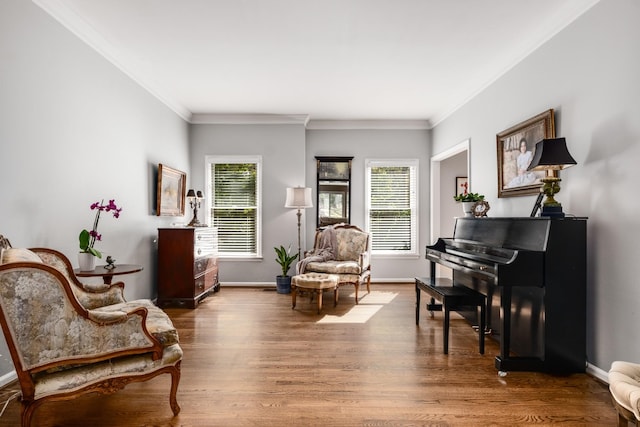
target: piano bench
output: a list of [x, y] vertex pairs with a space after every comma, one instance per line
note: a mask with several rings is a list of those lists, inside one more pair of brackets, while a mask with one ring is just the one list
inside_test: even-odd
[[430, 278], [415, 278], [416, 298], [416, 325], [419, 325], [420, 296], [422, 290], [430, 295], [432, 299], [440, 300], [444, 309], [443, 338], [444, 354], [448, 354], [448, 341], [450, 317], [450, 311], [455, 311], [465, 307], [480, 307], [480, 318], [478, 334], [479, 336], [479, 350], [480, 354], [484, 354], [486, 315], [486, 297], [482, 294], [474, 290], [461, 285], [457, 286], [437, 285], [438, 279], [434, 281]]

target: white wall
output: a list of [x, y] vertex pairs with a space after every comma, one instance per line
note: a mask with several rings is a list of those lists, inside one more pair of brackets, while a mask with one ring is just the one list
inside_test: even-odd
[[434, 154], [439, 153], [463, 139], [471, 138], [471, 176], [473, 191], [485, 194], [491, 205], [490, 216], [528, 216], [536, 196], [497, 199], [496, 134], [551, 107], [556, 111], [556, 135], [566, 137], [569, 150], [579, 164], [562, 172], [562, 189], [557, 198], [569, 214], [588, 217], [588, 318], [587, 325], [588, 343], [587, 356], [590, 363], [607, 372], [612, 361], [618, 359], [639, 361], [640, 342], [637, 338], [637, 326], [640, 322], [640, 291], [636, 264], [639, 255], [638, 232], [640, 201], [628, 194], [640, 179], [640, 101], [640, 27], [636, 24], [640, 13], [640, 3], [634, 0], [603, 0], [433, 130]]
[[[95, 247], [122, 263], [142, 264], [145, 269], [140, 273], [124, 277], [126, 298], [131, 299], [155, 296], [155, 239], [157, 227], [168, 224], [172, 219], [155, 217], [155, 192], [157, 163], [165, 163], [189, 173], [188, 128], [185, 122], [31, 2], [22, 0], [3, 0], [0, 5], [0, 232], [16, 247], [51, 247], [63, 251], [77, 266], [78, 235], [81, 230], [92, 226], [95, 213], [88, 208], [92, 202], [112, 198], [124, 209], [119, 220], [104, 214], [99, 225], [104, 240]], [[0, 375], [14, 369], [7, 358], [5, 343], [0, 344]]]
[[[193, 179], [193, 187], [204, 190], [205, 164], [205, 155], [262, 155], [263, 167], [262, 242], [263, 258], [255, 260], [219, 260], [220, 280], [221, 284], [252, 284], [269, 283], [275, 285], [275, 276], [282, 273], [276, 261], [274, 247], [282, 245], [286, 247], [291, 244], [292, 252], [297, 251], [297, 210], [284, 208], [287, 187], [305, 186], [305, 130], [303, 124], [279, 125], [253, 125], [197, 124], [191, 126], [190, 136]], [[200, 220], [204, 221], [205, 213], [203, 208]], [[308, 211], [302, 215], [303, 226]]]
[[[419, 185], [418, 189], [419, 211], [419, 232], [418, 247], [420, 256], [411, 258], [393, 258], [372, 256], [372, 281], [412, 280], [418, 275], [424, 275], [428, 272], [423, 248], [428, 243], [429, 231], [429, 160], [430, 156], [429, 141], [429, 130], [331, 130], [307, 130], [306, 160], [307, 168], [307, 184], [313, 188], [314, 201], [316, 188], [316, 165], [315, 156], [353, 156], [351, 180], [351, 223], [364, 229], [365, 183], [365, 159], [380, 159], [384, 158], [419, 159]], [[308, 210], [307, 241], [312, 246], [315, 227], [316, 206]]]

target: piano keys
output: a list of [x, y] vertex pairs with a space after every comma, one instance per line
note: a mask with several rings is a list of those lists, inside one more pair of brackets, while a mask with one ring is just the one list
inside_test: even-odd
[[[586, 218], [566, 217], [561, 219], [539, 218], [466, 218], [457, 218], [452, 238], [441, 238], [433, 245], [427, 246], [426, 257], [430, 262], [430, 277], [436, 277], [436, 264], [452, 268], [454, 285], [468, 287], [484, 294], [487, 298], [487, 326], [500, 345], [500, 352], [495, 359], [495, 367], [500, 371], [539, 371], [565, 373], [584, 372], [586, 361]], [[460, 313], [473, 322], [475, 313]]]

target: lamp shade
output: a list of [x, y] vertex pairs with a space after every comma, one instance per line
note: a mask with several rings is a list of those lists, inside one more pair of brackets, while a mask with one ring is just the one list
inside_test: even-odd
[[193, 198], [197, 197], [196, 196], [195, 191], [193, 189], [189, 189], [187, 193], [186, 197]]
[[577, 164], [577, 163], [568, 151], [565, 138], [555, 138], [551, 139], [543, 139], [536, 144], [534, 156], [528, 168], [531, 171], [556, 170], [561, 170]]
[[308, 208], [312, 207], [311, 188], [296, 187], [294, 188], [287, 188], [286, 195], [285, 208]]

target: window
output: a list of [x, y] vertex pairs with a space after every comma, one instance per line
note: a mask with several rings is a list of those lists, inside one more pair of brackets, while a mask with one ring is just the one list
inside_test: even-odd
[[209, 205], [207, 223], [218, 228], [218, 249], [220, 257], [254, 258], [261, 256], [261, 161], [261, 157], [217, 157], [207, 156], [206, 161], [207, 168], [208, 196]]
[[365, 227], [371, 234], [372, 254], [414, 255], [418, 255], [417, 244], [417, 186], [418, 160], [366, 160], [366, 208]]

